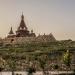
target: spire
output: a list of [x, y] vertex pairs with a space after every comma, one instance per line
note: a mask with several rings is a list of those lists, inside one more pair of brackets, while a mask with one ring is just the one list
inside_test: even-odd
[[14, 34], [12, 28], [12, 26], [9, 33], [10, 34]]
[[24, 20], [24, 16], [22, 11], [22, 17], [21, 15], [22, 20]]
[[19, 31], [20, 29], [23, 30], [27, 30], [27, 29], [26, 25], [24, 21], [24, 17], [23, 12], [22, 12], [20, 25], [19, 27]]

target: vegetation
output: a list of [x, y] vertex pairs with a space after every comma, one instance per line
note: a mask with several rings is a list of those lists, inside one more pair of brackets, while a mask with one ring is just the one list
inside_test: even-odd
[[[0, 58], [1, 56], [4, 61], [5, 59], [5, 63], [6, 62], [4, 66], [4, 70], [11, 70], [12, 68], [12, 71], [14, 67], [15, 69], [16, 70], [26, 70], [28, 66], [30, 61], [32, 61], [32, 64], [34, 61], [37, 66], [39, 65], [40, 66], [36, 69], [39, 70], [43, 69], [44, 70], [45, 68], [49, 68], [46, 66], [50, 66], [50, 62], [56, 60], [61, 59], [63, 54], [66, 50], [67, 49], [71, 50], [72, 52], [75, 48], [75, 42], [69, 40], [67, 41], [63, 41], [49, 42], [39, 42], [41, 43], [37, 42], [25, 43], [21, 44], [11, 45], [12, 44], [8, 45], [4, 45], [6, 46], [2, 45], [0, 47]], [[64, 60], [65, 64], [69, 65], [70, 59], [68, 54], [67, 54], [65, 55], [64, 56]], [[68, 60], [66, 62], [65, 58], [66, 59]], [[66, 58], [67, 56], [69, 58]]]
[[69, 68], [70, 68], [71, 60], [70, 54], [68, 49], [67, 51], [64, 55], [63, 60], [64, 64]]

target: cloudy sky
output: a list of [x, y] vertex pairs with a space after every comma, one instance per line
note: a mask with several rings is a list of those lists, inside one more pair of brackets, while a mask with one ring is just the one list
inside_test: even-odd
[[29, 30], [33, 29], [36, 34], [38, 35], [39, 33], [42, 34], [47, 33], [45, 34], [53, 33], [53, 34], [57, 40], [70, 39], [75, 40], [75, 0], [0, 0], [0, 37], [6, 37], [6, 36], [9, 32], [11, 25], [13, 28], [14, 32], [16, 31], [18, 26], [19, 26], [21, 18], [22, 13], [22, 11], [25, 17], [25, 21]]

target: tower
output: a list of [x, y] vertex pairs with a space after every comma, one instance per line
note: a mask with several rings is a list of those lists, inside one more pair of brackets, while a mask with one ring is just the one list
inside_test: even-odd
[[28, 36], [29, 38], [30, 35], [27, 27], [25, 22], [24, 21], [24, 17], [23, 12], [21, 16], [21, 21], [19, 26], [16, 32], [16, 37], [27, 37]]
[[19, 30], [27, 30], [26, 23], [24, 21], [24, 16], [22, 12], [21, 20], [19, 28]]

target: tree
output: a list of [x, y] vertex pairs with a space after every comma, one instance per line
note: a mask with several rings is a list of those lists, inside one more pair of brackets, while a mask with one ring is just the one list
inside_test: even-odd
[[65, 65], [69, 68], [70, 68], [71, 58], [70, 59], [70, 54], [69, 50], [67, 50], [63, 57], [63, 61]]
[[[48, 73], [47, 68], [45, 72], [45, 68], [47, 63], [48, 58], [45, 54], [44, 56], [41, 56], [38, 60], [40, 64], [40, 66], [43, 72], [43, 75], [48, 75]], [[47, 71], [47, 72], [46, 73], [46, 71]]]
[[1, 56], [0, 58], [0, 75], [2, 75], [2, 71], [4, 70], [5, 65], [5, 61]]
[[35, 63], [30, 60], [32, 59], [29, 59], [29, 64], [27, 69], [28, 75], [34, 75], [32, 74], [36, 72]]
[[9, 65], [11, 72], [12, 70], [12, 75], [14, 75], [14, 71], [16, 68], [16, 60], [14, 60], [16, 59], [12, 60], [13, 58], [11, 56], [9, 57], [12, 58], [7, 61]]
[[1, 56], [0, 58], [0, 71], [1, 71], [5, 68], [6, 62]]
[[34, 75], [32, 74], [36, 72], [36, 69], [32, 67], [29, 67], [28, 70], [28, 75]]

